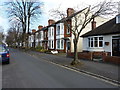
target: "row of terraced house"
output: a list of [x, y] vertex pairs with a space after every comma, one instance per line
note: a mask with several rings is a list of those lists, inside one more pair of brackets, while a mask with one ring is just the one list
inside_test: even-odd
[[[67, 27], [65, 23], [64, 24], [64, 20], [68, 20], [67, 21], [71, 27], [71, 29], [74, 23], [73, 17], [74, 17], [81, 14], [81, 16], [83, 11], [84, 13], [85, 9], [81, 10], [77, 12], [73, 11], [75, 10], [71, 8], [68, 8], [67, 11], [67, 17], [60, 20], [56, 22], [54, 20], [50, 19], [48, 21], [48, 26], [44, 27], [41, 25], [38, 26], [38, 30], [32, 30], [33, 34], [29, 36], [29, 46], [31, 47], [35, 47], [39, 45], [44, 47], [44, 49], [53, 50], [57, 50], [61, 52], [65, 52], [69, 51], [73, 52], [74, 50], [73, 45], [73, 41], [74, 37], [70, 29], [67, 29]], [[88, 24], [85, 29], [81, 32], [81, 35], [100, 25], [107, 21], [107, 19], [100, 17], [99, 17], [95, 19], [97, 21], [94, 21]], [[82, 38], [79, 38], [78, 47], [78, 52], [81, 52], [82, 50]], [[82, 20], [82, 16], [81, 18], [77, 18], [80, 20]]]
[[[64, 18], [58, 21], [55, 21], [51, 19], [48, 20], [48, 25], [45, 27], [44, 27], [41, 25], [38, 26], [38, 30], [32, 30], [32, 34], [29, 37], [29, 47], [35, 47], [40, 46], [44, 47], [44, 49], [56, 51], [61, 52], [67, 52], [69, 56], [73, 56], [74, 49], [74, 45], [73, 40], [74, 42], [74, 36], [70, 28], [69, 30], [65, 23], [66, 20], [68, 24], [71, 28], [75, 25], [74, 17], [81, 15], [78, 19], [78, 21], [82, 22], [83, 18], [84, 20], [83, 13], [84, 12], [85, 12], [87, 8], [79, 11], [77, 12], [72, 8], [68, 8], [67, 11], [67, 17]], [[93, 59], [93, 52], [97, 52], [96, 56], [97, 55], [104, 55], [114, 56], [112, 49], [112, 43], [110, 42], [113, 40], [112, 37], [116, 37], [118, 40], [114, 45], [114, 47], [117, 43], [118, 52], [116, 53], [120, 53], [120, 30], [117, 30], [120, 28], [117, 28], [120, 24], [117, 24], [116, 21], [118, 19], [114, 18], [114, 23], [112, 23], [111, 28], [116, 29], [116, 33], [115, 30], [111, 30], [111, 32], [108, 30], [106, 29], [110, 29], [110, 28], [106, 28], [110, 26], [110, 24], [111, 20], [101, 17], [97, 17], [89, 23], [82, 31], [79, 38], [77, 51], [80, 53], [80, 57], [84, 59], [85, 58], [89, 59]], [[104, 36], [108, 34], [108, 36], [112, 35], [110, 34], [115, 34], [109, 38]], [[108, 26], [107, 27], [105, 26], [108, 22]], [[114, 55], [116, 56], [120, 56], [120, 55]], [[116, 27], [114, 28], [113, 27], [116, 25]], [[103, 29], [103, 30], [100, 30], [100, 28]], [[108, 41], [106, 40], [110, 40], [111, 41]], [[105, 35], [104, 33], [105, 30]], [[99, 32], [101, 31], [101, 33]], [[92, 35], [91, 33], [92, 31]], [[102, 25], [102, 28], [101, 27]]]

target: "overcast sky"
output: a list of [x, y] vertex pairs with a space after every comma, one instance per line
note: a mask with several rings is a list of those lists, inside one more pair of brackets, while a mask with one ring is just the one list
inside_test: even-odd
[[[43, 12], [43, 16], [42, 14], [40, 21], [38, 23], [34, 23], [32, 27], [31, 30], [32, 28], [37, 29], [37, 26], [40, 25], [47, 26], [48, 22], [47, 20], [49, 19], [53, 19], [52, 18], [49, 14], [49, 10], [57, 8], [60, 6], [62, 7], [60, 8], [64, 11], [66, 11], [68, 7], [69, 8], [74, 8], [78, 7], [82, 9], [83, 8], [89, 5], [93, 5], [103, 1], [105, 0], [40, 0], [44, 2]], [[9, 26], [8, 19], [4, 12], [4, 10], [3, 6], [0, 6], [0, 12], [1, 10], [0, 15], [0, 27], [1, 25], [4, 29], [6, 31]], [[0, 0], [0, 2], [4, 2], [6, 0]], [[120, 1], [118, 0], [113, 0], [116, 1]]]

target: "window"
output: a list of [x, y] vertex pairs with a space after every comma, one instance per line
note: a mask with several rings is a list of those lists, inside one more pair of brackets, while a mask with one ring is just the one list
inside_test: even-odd
[[54, 36], [54, 29], [52, 27], [52, 36]]
[[51, 35], [51, 30], [49, 28], [49, 38]]
[[61, 40], [61, 49], [63, 49], [64, 44], [64, 40]]
[[57, 40], [57, 49], [60, 49], [60, 40]]
[[91, 38], [91, 47], [93, 47], [93, 38]]
[[51, 44], [52, 48], [51, 46], [52, 50], [54, 47], [54, 41], [52, 39], [52, 46]]
[[88, 47], [90, 47], [90, 38], [88, 38]]
[[94, 37], [94, 47], [98, 47], [98, 37]]
[[88, 47], [103, 47], [103, 37], [91, 37], [89, 38], [88, 39]]
[[116, 22], [117, 24], [120, 23], [120, 15], [116, 16]]
[[103, 47], [103, 37], [99, 37], [99, 47]]
[[[58, 39], [56, 45], [58, 50], [59, 49], [64, 49], [64, 40], [62, 40]], [[54, 47], [54, 43], [53, 41], [53, 45]]]
[[60, 35], [60, 26], [57, 26], [57, 33], [55, 34]]
[[67, 29], [67, 34], [70, 34], [70, 24], [68, 24]]
[[48, 42], [49, 48], [51, 48], [51, 41]]

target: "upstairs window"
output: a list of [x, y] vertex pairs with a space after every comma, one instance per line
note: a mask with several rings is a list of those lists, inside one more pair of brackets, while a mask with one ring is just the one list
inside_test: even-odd
[[52, 36], [54, 36], [54, 29], [52, 27], [51, 31], [52, 29]]
[[67, 34], [70, 34], [70, 24], [68, 24], [67, 27]]
[[55, 34], [60, 35], [60, 26], [57, 26], [57, 33]]
[[48, 30], [49, 36], [50, 38], [51, 36], [51, 30], [50, 29]]

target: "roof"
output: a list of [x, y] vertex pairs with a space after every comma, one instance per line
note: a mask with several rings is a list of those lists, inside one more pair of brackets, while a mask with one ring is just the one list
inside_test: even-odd
[[116, 18], [114, 18], [105, 23], [99, 26], [93, 30], [91, 30], [91, 31], [86, 33], [81, 36], [82, 37], [95, 36], [99, 35], [103, 35], [116, 34], [120, 33], [120, 23], [118, 24], [116, 24]]
[[35, 32], [36, 33], [42, 30], [46, 30], [48, 28], [52, 26], [54, 26], [58, 23], [61, 23], [69, 19], [70, 19], [80, 13], [86, 9], [88, 8], [85, 8], [75, 13], [70, 16], [57, 21], [57, 22], [54, 23], [46, 27], [44, 27], [41, 29]]
[[35, 33], [39, 32], [40, 31], [46, 30], [47, 28], [48, 27], [44, 27], [41, 29], [36, 31]]
[[62, 22], [63, 22], [70, 19], [80, 13], [86, 9], [88, 8], [85, 8], [73, 14], [72, 15], [62, 19], [54, 23], [56, 24]]

